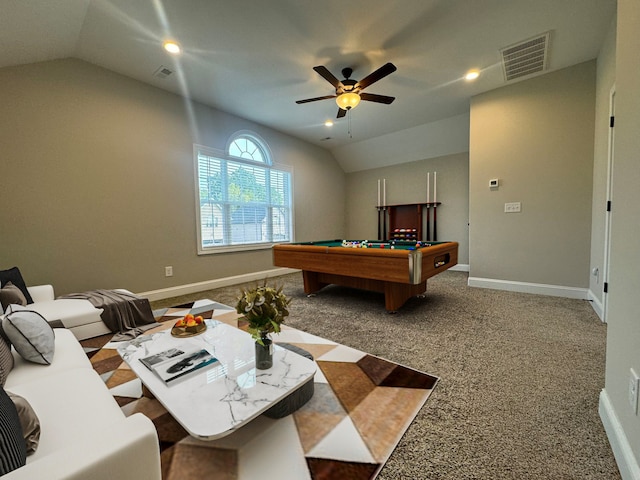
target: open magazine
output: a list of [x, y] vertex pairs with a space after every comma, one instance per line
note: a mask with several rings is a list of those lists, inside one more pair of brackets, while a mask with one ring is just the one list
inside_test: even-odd
[[213, 357], [206, 349], [185, 350], [178, 348], [174, 348], [140, 359], [143, 364], [152, 371], [160, 378], [167, 383], [219, 362], [217, 358]]

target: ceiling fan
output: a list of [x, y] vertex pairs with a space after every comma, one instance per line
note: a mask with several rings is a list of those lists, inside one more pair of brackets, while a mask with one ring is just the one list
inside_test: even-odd
[[396, 99], [394, 97], [365, 93], [361, 92], [368, 86], [378, 81], [397, 70], [397, 68], [391, 63], [387, 63], [358, 82], [350, 78], [353, 72], [352, 68], [346, 68], [342, 69], [342, 74], [345, 78], [341, 81], [336, 78], [325, 66], [316, 66], [312, 68], [335, 88], [335, 95], [330, 95], [300, 100], [296, 101], [297, 105], [326, 99], [335, 98], [339, 107], [337, 118], [344, 117], [348, 110], [356, 107], [361, 100], [386, 104], [390, 104]]

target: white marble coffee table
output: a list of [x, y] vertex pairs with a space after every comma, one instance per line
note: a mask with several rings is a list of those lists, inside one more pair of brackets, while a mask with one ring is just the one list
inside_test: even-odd
[[[199, 335], [187, 338], [172, 337], [169, 330], [143, 335], [129, 342], [123, 342], [118, 348], [119, 354], [154, 396], [193, 437], [206, 440], [213, 440], [230, 434], [259, 415], [309, 381], [316, 371], [315, 362], [281, 347], [274, 345], [273, 367], [267, 370], [256, 370], [255, 365], [254, 341], [248, 333], [216, 320], [206, 320], [207, 330]], [[182, 348], [204, 348], [221, 362], [166, 385], [154, 372], [144, 366], [140, 359], [178, 346]]]

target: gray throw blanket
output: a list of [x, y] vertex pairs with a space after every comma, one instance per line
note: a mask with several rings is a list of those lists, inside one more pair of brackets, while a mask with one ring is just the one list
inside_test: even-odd
[[112, 341], [123, 341], [132, 339], [144, 332], [159, 325], [155, 320], [148, 299], [143, 298], [129, 293], [110, 290], [94, 290], [85, 292], [65, 295], [58, 298], [79, 299], [89, 300], [97, 308], [103, 309], [101, 316], [103, 321], [111, 331], [115, 333]]

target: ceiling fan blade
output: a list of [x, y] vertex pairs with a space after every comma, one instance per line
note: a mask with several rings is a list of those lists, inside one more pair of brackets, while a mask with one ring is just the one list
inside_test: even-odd
[[357, 85], [362, 89], [363, 89], [377, 81], [396, 71], [397, 69], [393, 64], [389, 62], [370, 74], [366, 77], [358, 82]]
[[295, 103], [298, 104], [302, 104], [316, 101], [328, 99], [337, 97], [335, 96], [337, 95], [327, 95], [329, 96], [325, 96], [312, 98], [301, 100], [296, 101]]
[[395, 97], [386, 96], [366, 93], [360, 93], [361, 100], [370, 101], [379, 103], [390, 104], [395, 100]]
[[322, 66], [317, 66], [313, 67], [313, 71], [314, 70], [337, 89], [343, 86], [342, 82], [335, 77], [326, 67]]
[[347, 113], [347, 111], [343, 109], [339, 108], [338, 110], [337, 117], [335, 118], [340, 118], [344, 117]]

